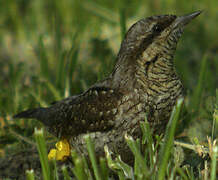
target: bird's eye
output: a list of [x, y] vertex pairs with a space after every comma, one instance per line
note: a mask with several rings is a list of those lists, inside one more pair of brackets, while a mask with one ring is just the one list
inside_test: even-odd
[[153, 31], [158, 33], [161, 32], [162, 29], [161, 28], [159, 25], [154, 25], [153, 27]]

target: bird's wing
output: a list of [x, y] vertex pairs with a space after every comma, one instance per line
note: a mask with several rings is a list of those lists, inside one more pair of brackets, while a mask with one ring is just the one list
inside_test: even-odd
[[115, 116], [118, 112], [117, 105], [123, 94], [110, 88], [100, 87], [93, 87], [88, 90], [84, 93], [80, 95], [65, 99], [55, 104], [49, 108], [49, 114], [45, 120], [46, 121], [51, 121], [43, 124], [49, 124], [50, 128], [54, 128], [54, 131], [61, 131], [57, 133], [61, 133], [61, 136], [76, 136], [83, 133], [98, 131], [106, 131], [114, 126], [115, 121], [114, 120]]

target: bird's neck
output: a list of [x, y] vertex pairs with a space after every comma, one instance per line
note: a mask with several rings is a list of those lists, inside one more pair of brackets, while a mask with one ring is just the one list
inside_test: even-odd
[[167, 54], [165, 50], [163, 53], [159, 52], [155, 54], [151, 54], [147, 53], [152, 51], [145, 52], [140, 56], [139, 56], [137, 60], [131, 59], [131, 57], [121, 57], [124, 59], [119, 59], [115, 65], [113, 73], [112, 72], [113, 86], [116, 87], [123, 88], [127, 90], [129, 89], [130, 90], [137, 87], [141, 88], [141, 86], [147, 87], [149, 85], [147, 84], [157, 83], [162, 84], [162, 82], [168, 82], [172, 80], [176, 77], [177, 78], [176, 72], [174, 66], [173, 59], [173, 55], [175, 50], [170, 50]]
[[146, 60], [146, 56], [142, 56], [138, 61], [137, 59], [136, 70], [136, 74], [135, 72], [136, 78], [137, 79], [139, 79], [145, 82], [145, 83], [158, 82], [160, 83], [164, 81], [164, 80], [168, 80], [170, 81], [176, 74], [176, 73], [173, 61], [173, 54], [163, 54], [159, 53], [154, 55], [152, 59], [148, 61]]

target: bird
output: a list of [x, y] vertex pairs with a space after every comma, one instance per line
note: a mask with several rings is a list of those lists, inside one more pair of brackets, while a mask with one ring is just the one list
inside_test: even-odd
[[55, 103], [48, 107], [42, 107], [26, 110], [15, 115], [14, 118], [31, 118], [36, 119], [42, 122], [51, 134], [61, 139], [67, 139], [72, 147], [81, 154], [87, 154], [87, 152], [84, 140], [84, 136], [89, 134], [95, 144], [95, 151], [97, 155], [104, 156], [104, 146], [107, 145], [112, 152], [120, 154], [122, 159], [128, 162], [130, 151], [124, 139], [125, 134], [131, 135], [134, 138], [142, 138], [140, 124], [146, 117], [149, 124], [153, 129], [155, 134], [159, 134], [164, 132], [174, 106], [179, 98], [184, 97], [184, 87], [176, 71], [174, 64], [174, 57], [178, 41], [183, 33], [186, 26], [203, 11], [197, 11], [182, 16], [170, 15], [156, 15], [145, 18], [138, 21], [130, 27], [126, 33], [117, 56], [114, 67], [109, 76], [93, 85], [83, 93], [66, 98]]

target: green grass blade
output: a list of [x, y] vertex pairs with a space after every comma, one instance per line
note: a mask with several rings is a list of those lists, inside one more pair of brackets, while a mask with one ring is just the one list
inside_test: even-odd
[[208, 56], [209, 55], [205, 54], [202, 60], [200, 69], [200, 73], [199, 75], [197, 87], [196, 86], [195, 91], [193, 96], [192, 107], [193, 110], [198, 111], [201, 98], [202, 93], [204, 88], [203, 88], [204, 86], [203, 85], [205, 77], [206, 70], [207, 66], [207, 62]]
[[139, 149], [137, 142], [135, 141], [134, 140], [130, 135], [129, 137], [126, 133], [125, 138], [125, 139], [128, 145], [133, 153], [135, 157], [135, 159], [138, 163], [139, 164], [140, 164], [141, 171], [146, 172], [148, 174], [149, 171], [145, 161], [144, 160], [144, 159], [140, 151], [140, 147]]
[[120, 23], [121, 35], [122, 41], [124, 39], [126, 31], [126, 22], [125, 9], [124, 8], [120, 8], [120, 13], [119, 11], [120, 17]]
[[108, 145], [104, 146], [104, 150], [105, 152], [108, 165], [109, 168], [116, 171], [118, 168], [119, 170], [119, 168], [115, 162], [112, 158], [111, 156], [112, 152], [110, 151], [109, 150], [108, 146], [106, 146]]
[[63, 168], [61, 168], [64, 176], [64, 180], [71, 180], [70, 176], [69, 176], [66, 166], [65, 165], [61, 167]]
[[45, 140], [43, 134], [43, 129], [37, 130], [35, 127], [35, 131], [34, 134], [37, 145], [37, 147], [39, 155], [42, 168], [43, 175], [43, 179], [46, 180], [50, 180], [50, 170], [48, 158], [47, 154], [47, 150]]
[[55, 179], [55, 180], [59, 180], [58, 173], [58, 171], [56, 161], [55, 159], [52, 159], [49, 161], [50, 169], [51, 176], [50, 176], [52, 180]]
[[140, 125], [142, 130], [143, 136], [142, 143], [144, 143], [145, 145], [146, 140], [148, 145], [147, 148], [148, 146], [149, 159], [151, 167], [153, 167], [154, 163], [153, 160], [154, 160], [153, 156], [154, 158], [154, 152], [152, 147], [153, 145], [153, 141], [154, 143], [152, 136], [152, 134], [148, 121], [147, 122], [147, 117], [145, 117], [145, 122], [141, 122]]
[[41, 71], [40, 75], [47, 79], [49, 79], [49, 72], [50, 72], [49, 68], [47, 55], [45, 45], [44, 47], [43, 36], [42, 34], [39, 38], [38, 43], [39, 51], [39, 55], [40, 71]]
[[116, 159], [116, 163], [119, 168], [122, 169], [123, 173], [127, 179], [133, 179], [134, 175], [132, 167], [127, 164], [126, 163], [122, 161], [120, 156], [119, 155]]
[[29, 180], [34, 180], [34, 170], [32, 169], [30, 170], [26, 170], [26, 179]]
[[103, 179], [105, 180], [109, 179], [109, 168], [108, 168], [106, 159], [101, 157], [100, 160], [100, 168]]
[[74, 164], [74, 168], [72, 169], [74, 174], [78, 180], [83, 180], [90, 179], [90, 176], [88, 179], [87, 172], [89, 172], [89, 168], [88, 167], [85, 158], [84, 160], [75, 152], [77, 151], [73, 151], [73, 149], [71, 153]]
[[34, 92], [30, 92], [31, 95], [35, 98], [36, 102], [37, 102], [41, 105], [40, 106], [44, 107], [48, 106], [47, 102], [46, 102], [41, 98], [40, 94]]
[[89, 156], [94, 172], [94, 173], [96, 180], [100, 180], [103, 178], [101, 178], [97, 163], [96, 157], [95, 156], [94, 145], [91, 141], [91, 137], [88, 135], [87, 135], [84, 137], [86, 144]]
[[213, 141], [215, 137], [217, 137], [218, 122], [218, 89], [216, 89], [216, 97], [214, 110], [213, 117], [212, 132], [212, 136], [211, 134], [212, 140]]
[[82, 3], [83, 8], [91, 13], [92, 13], [98, 17], [103, 19], [104, 21], [113, 25], [117, 24], [118, 23], [117, 19], [118, 21], [118, 15], [116, 13], [109, 9], [102, 6], [97, 3], [95, 3], [92, 1], [87, 1], [84, 3]]
[[45, 83], [44, 83], [48, 88], [51, 92], [55, 98], [55, 100], [58, 100], [62, 98], [59, 90], [50, 82], [46, 80], [45, 79]]
[[218, 157], [218, 146], [214, 146], [216, 147], [213, 147], [212, 152], [213, 150], [212, 156], [211, 169], [211, 173], [210, 180], [216, 180], [216, 166], [217, 160], [216, 160]]
[[158, 180], [162, 180], [165, 179], [165, 175], [167, 167], [167, 163], [169, 159], [172, 147], [173, 146], [174, 136], [176, 128], [177, 121], [179, 117], [179, 115], [183, 102], [183, 98], [181, 98], [177, 100], [177, 104], [176, 105], [173, 109], [169, 122], [167, 126], [166, 132], [165, 134], [164, 143], [161, 148], [159, 156], [159, 163], [158, 168], [159, 166], [158, 175]]
[[78, 59], [79, 53], [79, 46], [77, 41], [78, 41], [76, 37], [78, 36], [78, 34], [77, 32], [74, 36], [74, 39], [72, 41], [74, 42], [72, 42], [73, 44], [69, 52], [68, 59], [68, 75], [67, 79], [68, 77], [69, 87], [69, 92], [73, 91], [72, 90], [73, 82], [72, 80], [74, 71], [75, 71]]
[[119, 179], [120, 180], [125, 180], [126, 179], [123, 173], [119, 171], [117, 172]]
[[66, 74], [65, 68], [64, 63], [65, 65], [65, 60], [64, 53], [59, 53], [58, 63], [57, 68], [57, 77], [56, 81], [57, 87], [58, 87], [60, 92], [62, 93], [63, 89], [64, 83], [66, 77], [65, 73]]
[[176, 170], [178, 173], [179, 175], [180, 173], [180, 175], [184, 180], [188, 180], [188, 178], [182, 169], [183, 168], [177, 167]]
[[112, 152], [110, 150], [109, 152], [108, 146], [105, 146], [104, 148], [105, 152], [108, 165], [108, 167], [114, 171], [119, 177], [121, 179], [133, 179], [134, 177], [134, 175], [132, 167], [127, 164], [126, 163], [122, 161], [120, 156], [116, 157], [114, 161], [111, 156]]

